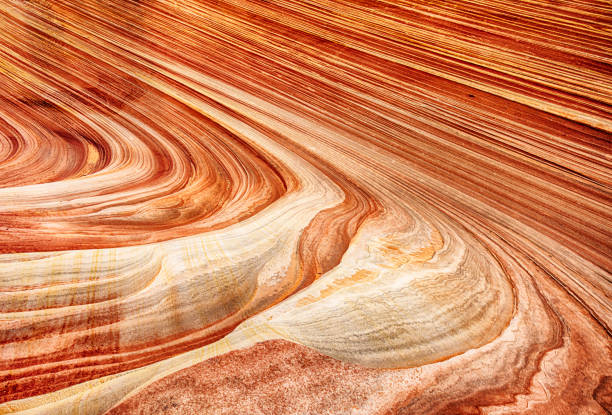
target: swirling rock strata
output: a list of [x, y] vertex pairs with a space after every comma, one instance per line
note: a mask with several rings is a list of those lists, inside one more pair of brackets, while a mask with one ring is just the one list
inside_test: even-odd
[[612, 101], [610, 5], [605, 2], [388, 1], [85, 1], [0, 0], [0, 413], [58, 414], [181, 413], [358, 413], [362, 414], [551, 413], [609, 413], [612, 390], [611, 165]]

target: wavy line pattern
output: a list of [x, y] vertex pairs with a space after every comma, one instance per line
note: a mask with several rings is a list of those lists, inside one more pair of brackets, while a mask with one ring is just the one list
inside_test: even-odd
[[520, 1], [252, 0], [226, 1], [164, 0], [0, 0], [0, 414], [517, 414], [603, 414], [612, 412], [612, 115], [612, 7], [607, 1]]

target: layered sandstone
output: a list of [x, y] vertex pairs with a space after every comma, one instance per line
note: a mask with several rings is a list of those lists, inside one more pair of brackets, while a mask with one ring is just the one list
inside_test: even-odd
[[611, 201], [612, 7], [606, 1], [328, 1], [56, 0], [0, 0], [0, 413], [41, 414], [258, 414], [603, 414], [612, 411], [612, 227]]

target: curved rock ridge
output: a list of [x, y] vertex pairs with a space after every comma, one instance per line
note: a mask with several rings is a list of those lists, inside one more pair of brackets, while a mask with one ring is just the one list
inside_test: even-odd
[[0, 0], [0, 414], [604, 414], [612, 412], [612, 20], [612, 8], [607, 1], [522, 1], [251, 0], [229, 1], [161, 0]]

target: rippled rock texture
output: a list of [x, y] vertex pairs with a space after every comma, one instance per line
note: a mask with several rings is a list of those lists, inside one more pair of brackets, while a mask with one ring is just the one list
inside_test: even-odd
[[0, 0], [0, 414], [497, 414], [604, 414], [612, 412], [612, 151], [612, 7], [608, 1], [269, 0], [209, 1], [177, 0]]

